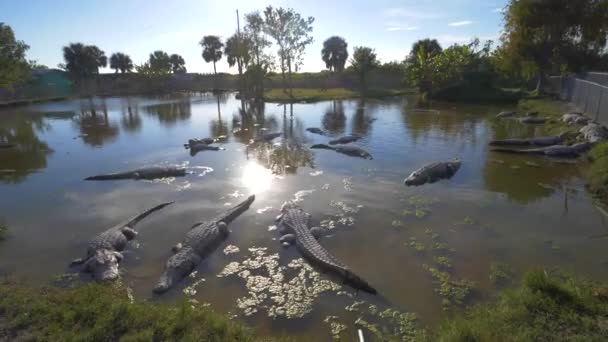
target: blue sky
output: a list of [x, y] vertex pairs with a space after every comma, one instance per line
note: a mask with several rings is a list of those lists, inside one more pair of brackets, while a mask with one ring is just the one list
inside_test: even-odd
[[[183, 55], [189, 72], [212, 72], [212, 65], [203, 61], [198, 43], [203, 35], [214, 34], [226, 38], [236, 31], [236, 8], [242, 14], [255, 10], [263, 10], [267, 5], [291, 7], [303, 15], [315, 17], [313, 36], [316, 41], [307, 48], [303, 71], [317, 71], [325, 67], [319, 56], [323, 40], [332, 35], [341, 35], [348, 41], [350, 54], [354, 46], [364, 45], [375, 48], [381, 61], [402, 60], [409, 51], [413, 42], [422, 38], [436, 38], [445, 46], [455, 43], [466, 43], [474, 37], [497, 40], [502, 28], [502, 9], [508, 0], [354, 0], [348, 1], [296, 0], [240, 0], [232, 1], [186, 0], [85, 0], [41, 0], [33, 1], [1, 0], [0, 5], [0, 21], [9, 24], [14, 30], [18, 39], [23, 40], [31, 46], [27, 57], [53, 68], [62, 61], [61, 47], [71, 42], [80, 42], [97, 45], [109, 55], [114, 52], [124, 52], [130, 55], [136, 64], [144, 63], [151, 52], [158, 49]], [[218, 63], [218, 71], [235, 72], [224, 59]]]

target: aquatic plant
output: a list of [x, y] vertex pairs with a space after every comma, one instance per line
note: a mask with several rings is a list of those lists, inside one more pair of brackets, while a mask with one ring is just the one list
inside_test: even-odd
[[491, 282], [495, 284], [499, 284], [507, 282], [511, 280], [513, 273], [511, 269], [508, 265], [503, 263], [493, 262], [490, 266], [489, 278]]
[[340, 333], [347, 329], [346, 325], [341, 323], [338, 321], [339, 317], [337, 316], [333, 316], [329, 315], [331, 316], [326, 316], [323, 322], [328, 323], [330, 326], [330, 332], [332, 336], [333, 339], [338, 340], [340, 339]]
[[446, 272], [441, 271], [433, 267], [425, 265], [425, 269], [431, 273], [439, 285], [439, 288], [435, 290], [440, 294], [443, 299], [444, 310], [446, 309], [451, 305], [462, 305], [466, 299], [471, 293], [475, 286], [473, 282], [463, 279], [458, 279]]
[[436, 256], [432, 259], [441, 267], [447, 269], [451, 269], [452, 267], [452, 261], [450, 258], [443, 256]]
[[417, 238], [411, 237], [410, 239], [409, 246], [411, 247], [418, 252], [422, 252], [425, 251], [426, 248], [423, 243], [420, 242], [415, 239]]

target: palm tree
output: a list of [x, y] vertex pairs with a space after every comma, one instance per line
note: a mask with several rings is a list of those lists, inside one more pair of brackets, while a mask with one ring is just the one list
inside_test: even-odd
[[150, 54], [148, 64], [149, 62], [149, 67], [153, 73], [158, 74], [167, 74], [171, 72], [172, 68], [171, 61], [169, 55], [165, 52], [161, 50], [157, 50]]
[[110, 68], [115, 70], [116, 73], [120, 72], [124, 74], [124, 73], [129, 72], [133, 69], [133, 64], [131, 59], [128, 55], [118, 52], [111, 55], [110, 60]]
[[204, 36], [199, 43], [203, 48], [202, 56], [206, 63], [213, 62], [214, 70], [214, 74], [217, 74], [216, 69], [216, 62], [222, 58], [222, 50], [224, 46], [219, 37], [212, 35]]
[[348, 45], [344, 39], [344, 38], [337, 36], [333, 36], [324, 41], [323, 48], [321, 52], [322, 56], [322, 59], [325, 63], [327, 68], [331, 71], [343, 71], [346, 62], [348, 58], [348, 53], [347, 49]]
[[64, 67], [71, 77], [77, 82], [81, 81], [87, 78], [99, 73], [99, 68], [107, 66], [107, 58], [104, 52], [94, 45], [85, 45], [81, 43], [72, 43], [62, 49], [65, 62]]
[[186, 73], [185, 61], [183, 57], [177, 54], [172, 54], [169, 58], [169, 63], [170, 61], [172, 71], [174, 74], [181, 73]]
[[240, 34], [240, 37], [238, 33], [230, 37], [226, 42], [224, 52], [226, 56], [229, 67], [233, 67], [236, 63], [240, 76], [243, 72], [243, 68], [246, 68], [249, 64], [251, 60], [252, 40], [248, 37], [244, 35]]

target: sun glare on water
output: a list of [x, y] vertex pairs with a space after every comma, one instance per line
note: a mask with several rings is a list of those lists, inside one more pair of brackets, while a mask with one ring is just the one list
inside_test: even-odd
[[249, 162], [244, 166], [242, 175], [241, 180], [244, 186], [248, 188], [250, 192], [255, 193], [259, 193], [268, 190], [270, 187], [273, 179], [273, 175], [271, 171], [258, 164], [254, 162]]

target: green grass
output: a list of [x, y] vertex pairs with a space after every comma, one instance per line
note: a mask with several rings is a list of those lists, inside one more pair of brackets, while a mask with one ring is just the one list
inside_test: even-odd
[[0, 284], [0, 340], [10, 340], [25, 336], [30, 340], [57, 341], [244, 341], [257, 340], [249, 329], [200, 305], [194, 306], [184, 300], [181, 305], [173, 306], [143, 302], [131, 302], [125, 288], [112, 285], [89, 284], [71, 289], [45, 288], [31, 288], [9, 283]]
[[578, 129], [568, 125], [561, 120], [562, 115], [568, 111], [567, 105], [563, 102], [546, 97], [542, 98], [534, 97], [521, 100], [518, 104], [518, 114], [524, 115], [524, 114], [537, 111], [539, 116], [547, 118], [547, 122], [543, 126], [549, 135], [556, 135], [566, 131], [573, 131]]
[[495, 302], [474, 307], [465, 314], [444, 322], [436, 333], [427, 338], [433, 341], [573, 341], [604, 341], [608, 333], [608, 299], [605, 295], [606, 289], [599, 289], [589, 282], [562, 276], [549, 275], [542, 271], [533, 271], [526, 274], [522, 283], [518, 288], [507, 290], [501, 293]]
[[[330, 100], [348, 99], [362, 97], [359, 92], [344, 88], [330, 88], [326, 89], [316, 88], [293, 88], [291, 95], [288, 91], [278, 88], [265, 91], [264, 100], [268, 102], [314, 102]], [[406, 90], [388, 89], [371, 89], [365, 93], [365, 97], [375, 98], [401, 95], [410, 92]]]
[[608, 203], [608, 141], [595, 145], [588, 155], [591, 164], [586, 174], [587, 186], [590, 192], [597, 198], [604, 203]]

